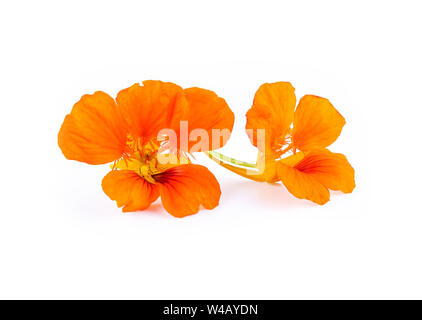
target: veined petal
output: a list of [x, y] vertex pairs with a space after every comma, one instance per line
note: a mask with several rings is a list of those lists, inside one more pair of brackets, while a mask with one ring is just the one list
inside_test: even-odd
[[[246, 128], [252, 143], [257, 147], [259, 137], [257, 133], [257, 129], [265, 129], [265, 133], [266, 147], [278, 148], [285, 143], [284, 140], [289, 130], [293, 119], [296, 102], [295, 89], [289, 82], [279, 82], [275, 83], [266, 83], [260, 86], [255, 95], [253, 105], [246, 114], [247, 120]], [[264, 146], [262, 142], [259, 145]]]
[[292, 137], [294, 145], [301, 150], [306, 151], [316, 149], [324, 148], [332, 144], [337, 139], [340, 134], [342, 129], [345, 124], [345, 120], [341, 114], [337, 111], [327, 99], [310, 95], [305, 95], [300, 101], [294, 115], [294, 124], [293, 126]]
[[180, 121], [187, 115], [187, 103], [184, 97], [183, 89], [175, 84], [167, 82], [157, 81], [143, 81], [143, 86], [136, 84], [119, 92], [116, 99], [118, 106], [130, 129], [131, 134], [139, 138], [144, 142], [157, 138], [158, 133], [163, 129], [170, 129], [178, 132]]
[[354, 170], [349, 163], [343, 154], [333, 153], [326, 149], [321, 150], [315, 150], [305, 155], [302, 159], [292, 166], [289, 165], [284, 162], [279, 162], [277, 168], [278, 176], [289, 191], [295, 196], [302, 199], [307, 199], [319, 204], [324, 204], [329, 200], [330, 196], [328, 189], [335, 190], [339, 190], [345, 193], [351, 193], [355, 187]]
[[345, 193], [351, 193], [355, 187], [354, 170], [344, 155], [339, 153], [333, 153], [326, 149], [315, 150], [306, 155], [300, 162], [295, 165], [295, 169], [312, 176], [322, 184], [332, 190], [341, 191]]
[[207, 209], [213, 209], [218, 205], [221, 194], [219, 183], [211, 172], [205, 166], [191, 164], [187, 164], [174, 167], [154, 176], [157, 181], [159, 186], [162, 203], [165, 209], [172, 215], [176, 217], [183, 217], [197, 213], [201, 205]]
[[288, 191], [296, 197], [300, 199], [306, 199], [314, 202], [321, 205], [325, 204], [330, 198], [330, 194], [327, 188], [319, 182], [313, 177], [302, 172], [293, 167], [288, 166], [283, 163], [279, 163], [277, 169], [279, 177]]
[[158, 198], [159, 194], [158, 186], [148, 182], [139, 176], [136, 172], [128, 170], [114, 170], [110, 172], [103, 178], [102, 185], [103, 190], [111, 199], [116, 201], [118, 207], [123, 207], [122, 212], [132, 212], [146, 209]]
[[92, 164], [104, 164], [115, 160], [121, 157], [126, 145], [127, 130], [123, 121], [117, 109], [116, 103], [110, 96], [103, 92], [99, 91], [91, 95], [84, 95], [74, 106], [70, 114], [66, 116], [58, 135], [58, 144], [66, 158], [70, 160], [75, 160]]
[[[190, 136], [196, 138], [191, 142], [189, 138], [189, 151], [194, 144], [201, 148], [193, 151], [206, 151], [221, 148], [228, 140], [234, 124], [234, 115], [224, 99], [219, 97], [212, 91], [194, 87], [193, 88], [184, 89], [185, 97], [188, 103], [189, 109], [188, 117], [187, 117]], [[207, 134], [203, 137], [201, 133], [205, 133]], [[206, 141], [203, 140], [207, 137]]]

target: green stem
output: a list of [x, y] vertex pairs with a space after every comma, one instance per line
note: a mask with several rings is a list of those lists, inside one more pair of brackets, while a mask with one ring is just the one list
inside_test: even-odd
[[258, 170], [257, 165], [249, 163], [225, 156], [217, 152], [213, 151], [204, 152], [207, 156], [221, 166], [232, 172], [237, 174], [248, 179], [256, 181], [261, 182], [265, 181], [261, 175], [257, 174], [251, 174], [251, 170], [252, 171]]
[[217, 162], [218, 160], [221, 161], [232, 164], [233, 165], [241, 167], [251, 168], [256, 169], [256, 164], [252, 164], [247, 162], [242, 161], [226, 156], [215, 151], [208, 151], [206, 152], [205, 152], [211, 159]]

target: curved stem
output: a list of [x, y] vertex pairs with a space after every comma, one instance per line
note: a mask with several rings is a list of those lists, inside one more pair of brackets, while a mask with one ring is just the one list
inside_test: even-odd
[[[256, 169], [256, 164], [253, 164], [235, 159], [224, 155], [215, 151], [208, 151], [206, 152], [205, 152], [209, 157], [215, 161], [215, 159], [232, 164], [238, 166], [243, 167], [252, 168]], [[209, 156], [211, 155], [212, 157]]]
[[[256, 181], [261, 182], [265, 181], [262, 176], [258, 174], [258, 170], [257, 165], [237, 160], [233, 158], [228, 157], [214, 151], [208, 151], [204, 152], [209, 158], [221, 166], [230, 171], [248, 179]], [[255, 172], [256, 169], [256, 174]]]

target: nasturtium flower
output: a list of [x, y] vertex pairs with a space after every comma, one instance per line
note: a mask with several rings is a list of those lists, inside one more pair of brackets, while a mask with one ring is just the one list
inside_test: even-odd
[[[296, 98], [293, 86], [287, 82], [276, 83], [266, 83], [260, 86], [255, 95], [252, 107], [247, 112], [246, 130], [253, 145], [258, 147], [258, 159], [256, 165], [244, 163], [233, 159], [229, 159], [215, 152], [209, 152], [209, 156], [216, 161], [221, 161], [221, 165], [238, 174], [256, 181], [274, 182], [281, 181], [292, 194], [301, 199], [307, 199], [319, 204], [325, 204], [330, 198], [329, 189], [350, 193], [355, 188], [354, 171], [344, 155], [330, 152], [327, 148], [339, 137], [346, 120], [332, 105], [327, 99], [311, 95], [306, 95], [301, 98], [296, 108]], [[259, 169], [257, 173], [251, 170], [255, 168]]]
[[[58, 143], [66, 159], [79, 161], [94, 165], [111, 163], [112, 170], [104, 178], [102, 182], [103, 191], [125, 212], [144, 210], [160, 197], [164, 208], [174, 217], [182, 217], [197, 213], [201, 205], [207, 209], [212, 209], [218, 205], [221, 193], [219, 184], [214, 176], [206, 167], [192, 163], [189, 156], [192, 152], [213, 150], [223, 146], [228, 138], [227, 134], [213, 139], [213, 130], [220, 129], [230, 133], [233, 127], [234, 115], [224, 100], [211, 91], [199, 88], [184, 89], [173, 83], [157, 81], [144, 81], [142, 85], [136, 84], [119, 92], [115, 100], [106, 93], [99, 91], [91, 95], [84, 95], [74, 106], [70, 114], [66, 116], [58, 135]], [[195, 140], [189, 139], [182, 144], [182, 124], [187, 123], [187, 135], [199, 129], [205, 134], [199, 136], [208, 148], [197, 148]], [[174, 132], [175, 140], [168, 136], [167, 132]]]

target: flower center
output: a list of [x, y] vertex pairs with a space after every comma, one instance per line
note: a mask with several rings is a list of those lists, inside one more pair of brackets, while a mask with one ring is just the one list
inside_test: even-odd
[[157, 183], [153, 176], [163, 171], [160, 167], [157, 159], [157, 155], [159, 147], [156, 142], [152, 141], [146, 143], [142, 143], [141, 139], [133, 137], [129, 135], [128, 138], [127, 145], [128, 149], [121, 160], [115, 162], [112, 166], [112, 169], [127, 170], [134, 171], [141, 177], [147, 181], [151, 183]]
[[156, 140], [150, 141], [144, 144], [141, 139], [131, 137], [133, 136], [128, 135], [127, 145], [127, 149], [122, 158], [114, 163], [111, 167], [114, 170], [118, 169], [121, 170], [128, 170], [136, 172], [140, 177], [153, 184], [157, 182], [154, 176], [167, 170], [168, 169], [177, 165], [190, 163], [189, 158], [185, 155], [178, 155], [167, 152], [161, 152], [160, 147], [160, 142]]
[[157, 167], [157, 159], [155, 158], [145, 163], [139, 163], [138, 170], [135, 170], [140, 176], [149, 182], [154, 184], [156, 181], [152, 175], [160, 173], [160, 171]]

